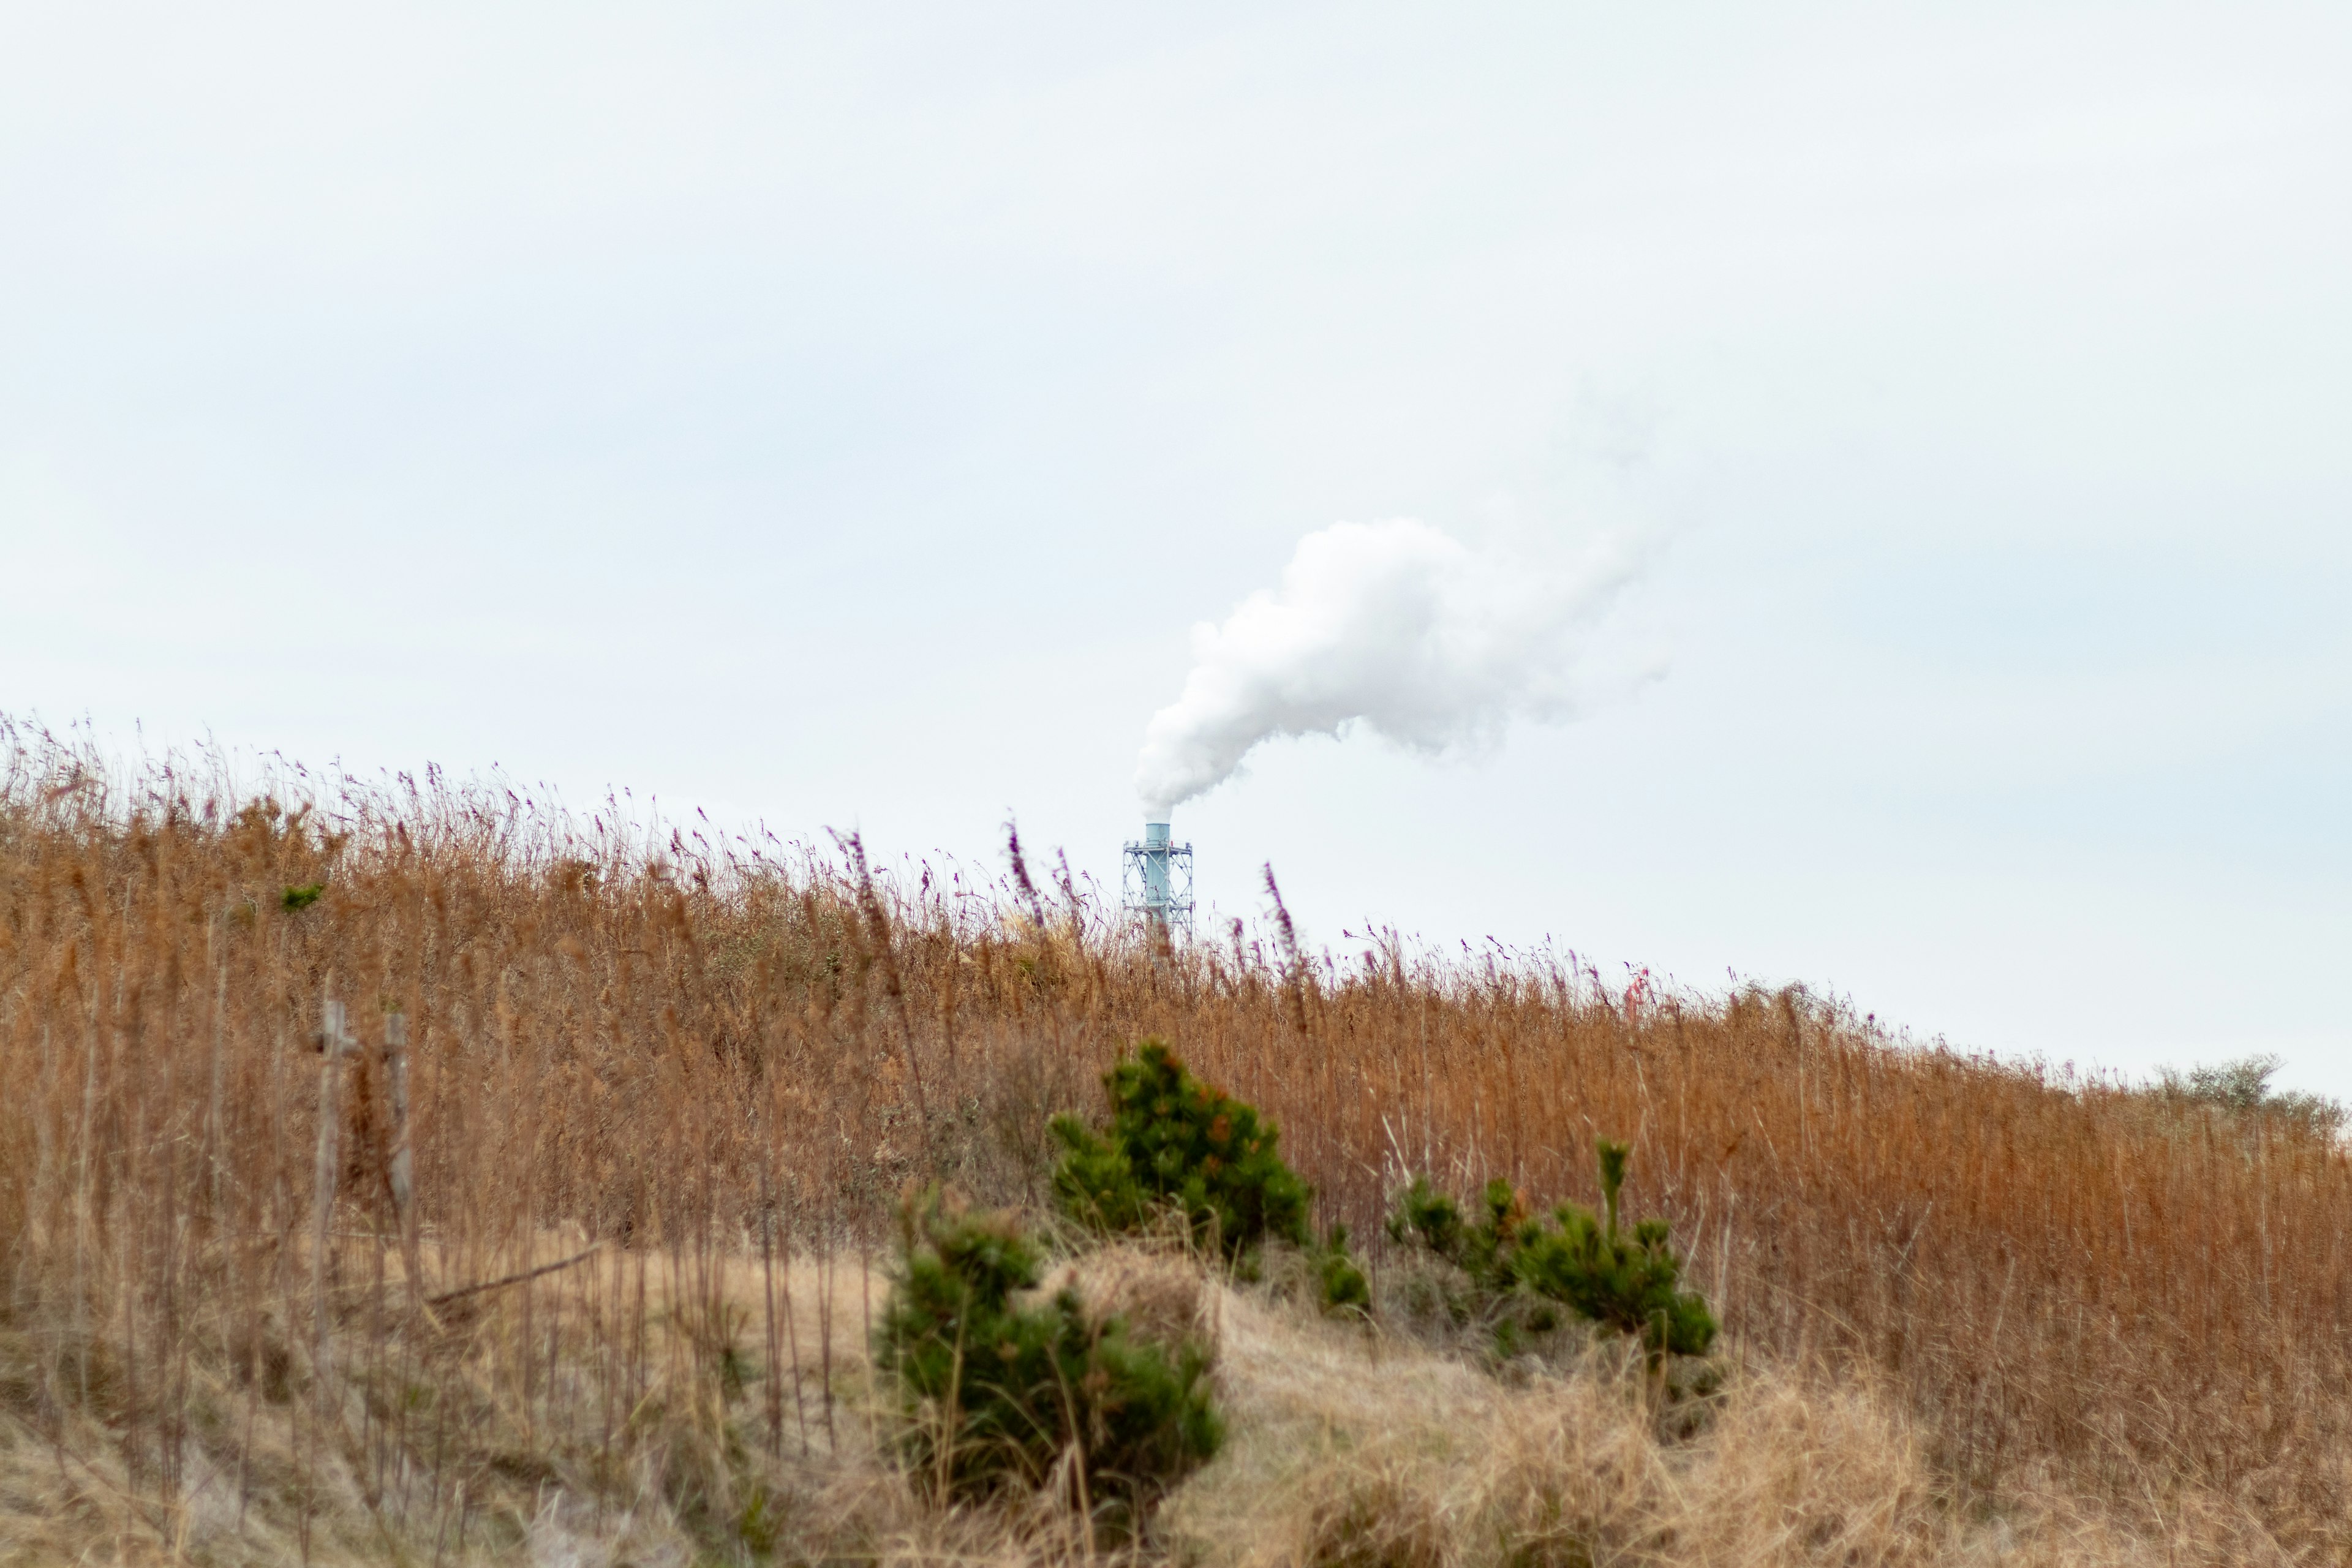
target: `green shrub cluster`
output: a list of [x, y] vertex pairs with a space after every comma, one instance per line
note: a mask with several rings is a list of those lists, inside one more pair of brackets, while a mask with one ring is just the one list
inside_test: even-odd
[[1133, 1341], [1118, 1317], [1090, 1321], [1075, 1290], [1065, 1289], [1046, 1302], [1029, 1306], [1015, 1299], [1040, 1280], [1040, 1256], [1011, 1215], [978, 1215], [934, 1191], [902, 1206], [900, 1270], [876, 1331], [876, 1364], [896, 1379], [906, 1405], [905, 1447], [914, 1477], [959, 1499], [985, 1495], [1013, 1485], [1043, 1486], [1076, 1444], [1089, 1498], [1140, 1508], [1213, 1456], [1222, 1439], [1222, 1426], [1210, 1400], [1205, 1353]]
[[1097, 1232], [1142, 1230], [1156, 1213], [1180, 1213], [1196, 1238], [1254, 1270], [1255, 1250], [1269, 1238], [1301, 1247], [1326, 1310], [1367, 1313], [1370, 1308], [1370, 1284], [1347, 1247], [1347, 1229], [1335, 1224], [1319, 1246], [1312, 1241], [1306, 1218], [1311, 1190], [1278, 1155], [1278, 1131], [1252, 1107], [1194, 1078], [1161, 1040], [1148, 1039], [1104, 1077], [1112, 1115], [1108, 1132], [1097, 1133], [1074, 1115], [1055, 1117], [1050, 1131], [1066, 1151], [1054, 1178], [1056, 1196], [1065, 1213]]
[[1098, 1134], [1072, 1114], [1055, 1118], [1051, 1130], [1066, 1152], [1055, 1176], [1055, 1195], [1066, 1212], [1089, 1228], [1116, 1232], [1140, 1229], [1155, 1211], [1171, 1207], [1182, 1214], [1199, 1238], [1237, 1259], [1270, 1237], [1307, 1247], [1309, 1189], [1277, 1153], [1278, 1131], [1250, 1106], [1194, 1078], [1160, 1039], [1146, 1039], [1134, 1058], [1118, 1062], [1105, 1077], [1112, 1115], [1107, 1133]]
[[[1041, 1278], [1041, 1254], [1011, 1215], [977, 1214], [936, 1190], [902, 1205], [899, 1271], [876, 1331], [876, 1363], [904, 1399], [904, 1451], [916, 1479], [960, 1500], [1050, 1482], [1075, 1449], [1091, 1496], [1139, 1510], [1215, 1454], [1223, 1433], [1206, 1384], [1207, 1357], [1198, 1346], [1170, 1349], [1132, 1339], [1120, 1318], [1090, 1319], [1075, 1289], [1024, 1301]], [[1054, 1188], [1064, 1211], [1097, 1232], [1138, 1231], [1159, 1214], [1177, 1213], [1200, 1240], [1239, 1260], [1270, 1239], [1297, 1245], [1327, 1309], [1369, 1313], [1371, 1292], [1339, 1225], [1316, 1245], [1306, 1225], [1309, 1189], [1278, 1155], [1278, 1133], [1250, 1106], [1195, 1079], [1160, 1040], [1149, 1040], [1105, 1076], [1112, 1117], [1100, 1134], [1072, 1115], [1055, 1118], [1050, 1130], [1064, 1150]]]
[[1418, 1176], [1403, 1194], [1389, 1223], [1391, 1237], [1402, 1243], [1412, 1239], [1462, 1271], [1489, 1302], [1516, 1296], [1530, 1310], [1497, 1324], [1507, 1340], [1516, 1323], [1541, 1332], [1557, 1324], [1551, 1308], [1559, 1306], [1610, 1331], [1637, 1336], [1654, 1361], [1670, 1354], [1702, 1355], [1711, 1347], [1718, 1325], [1699, 1293], [1681, 1289], [1683, 1261], [1672, 1249], [1665, 1220], [1643, 1220], [1627, 1234], [1620, 1228], [1619, 1201], [1628, 1154], [1627, 1146], [1604, 1141], [1597, 1146], [1606, 1215], [1600, 1216], [1575, 1204], [1559, 1204], [1546, 1220], [1527, 1215], [1509, 1183], [1498, 1179], [1486, 1184], [1476, 1218], [1466, 1218], [1460, 1205]]

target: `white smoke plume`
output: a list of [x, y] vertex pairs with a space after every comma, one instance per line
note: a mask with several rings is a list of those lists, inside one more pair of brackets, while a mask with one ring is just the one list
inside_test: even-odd
[[1339, 523], [1304, 537], [1274, 591], [1253, 594], [1221, 623], [1193, 627], [1193, 663], [1179, 698], [1150, 719], [1135, 781], [1149, 820], [1157, 820], [1233, 775], [1254, 747], [1274, 737], [1341, 733], [1358, 726], [1409, 748], [1433, 753], [1492, 744], [1512, 721], [1563, 719], [1578, 706], [1574, 678], [1582, 637], [1631, 574], [1631, 558], [1601, 555], [1572, 567], [1534, 560], [1505, 549], [1474, 550], [1434, 527], [1411, 519], [1376, 523]]

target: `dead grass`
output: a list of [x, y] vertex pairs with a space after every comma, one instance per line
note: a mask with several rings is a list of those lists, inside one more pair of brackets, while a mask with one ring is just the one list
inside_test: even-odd
[[[117, 1556], [201, 1541], [215, 1561], [367, 1554], [394, 1537], [449, 1561], [460, 1528], [517, 1544], [580, 1535], [576, 1507], [667, 1520], [709, 1552], [748, 1552], [739, 1446], [778, 1466], [855, 1403], [869, 1238], [908, 1180], [942, 1174], [990, 1202], [1041, 1199], [1046, 1112], [1091, 1103], [1099, 1068], [1142, 1034], [1167, 1035], [1197, 1069], [1269, 1111], [1326, 1214], [1374, 1238], [1388, 1191], [1409, 1168], [1590, 1202], [1592, 1138], [1633, 1142], [1630, 1204], [1670, 1215], [1740, 1355], [1773, 1373], [1726, 1422], [1765, 1421], [1770, 1386], [1797, 1400], [1745, 1469], [1706, 1470], [1710, 1497], [1848, 1499], [1770, 1514], [1804, 1558], [1679, 1523], [1671, 1547], [1646, 1534], [1664, 1503], [1591, 1515], [1612, 1561], [1820, 1561], [1864, 1520], [1881, 1551], [1949, 1555], [1958, 1540], [2168, 1542], [2207, 1561], [2344, 1562], [2352, 1508], [2350, 1169], [2341, 1146], [2294, 1121], [2236, 1114], [1911, 1044], [1801, 991], [1649, 999], [1615, 991], [1569, 954], [1416, 954], [1391, 937], [1344, 958], [1263, 950], [1245, 931], [1157, 957], [1076, 889], [906, 866], [873, 872], [771, 842], [630, 831], [612, 811], [566, 817], [495, 790], [280, 777], [273, 802], [173, 765], [133, 775], [13, 728], [0, 746], [0, 1495], [38, 1499]], [[1299, 1521], [1392, 1520], [1399, 1562], [1480, 1520], [1601, 1507], [1536, 1485], [1459, 1496], [1397, 1455], [1313, 1485]], [[1529, 1417], [1483, 1448], [1549, 1476], [1572, 1464], [1666, 1497], [1705, 1470], [1580, 1446]], [[345, 1001], [357, 1037], [331, 1177], [331, 1245], [315, 1249], [320, 1006]], [[389, 1008], [408, 1022], [414, 1209], [392, 1201], [393, 1097], [381, 1051]], [[596, 1243], [589, 1261], [423, 1316], [416, 1300], [503, 1278]], [[851, 1511], [875, 1555], [951, 1525]], [[889, 1494], [887, 1475], [793, 1494], [818, 1512]], [[1800, 1454], [1881, 1456], [1792, 1475], [1754, 1468], [1793, 1445]], [[413, 1224], [422, 1280], [406, 1289], [404, 1247]], [[504, 1456], [460, 1476], [450, 1453]]]
[[[829, 1411], [805, 1388], [810, 1442], [761, 1443], [762, 1365], [743, 1388], [714, 1371], [691, 1314], [714, 1290], [734, 1321], [759, 1310], [766, 1272], [729, 1267], [712, 1280], [647, 1268], [645, 1314], [665, 1363], [614, 1429], [596, 1423], [597, 1302], [636, 1287], [635, 1269], [568, 1271], [544, 1289], [536, 1311], [555, 1321], [552, 1373], [584, 1385], [533, 1412], [499, 1385], [526, 1313], [513, 1300], [488, 1304], [464, 1324], [409, 1324], [392, 1336], [396, 1358], [432, 1371], [408, 1386], [469, 1407], [436, 1464], [372, 1473], [363, 1430], [386, 1405], [384, 1383], [357, 1375], [326, 1424], [306, 1420], [302, 1399], [265, 1401], [237, 1433], [227, 1420], [200, 1422], [188, 1439], [191, 1479], [168, 1500], [139, 1486], [102, 1421], [82, 1417], [48, 1435], [0, 1416], [0, 1562], [677, 1563], [728, 1558], [1051, 1566], [1134, 1558], [1283, 1568], [1526, 1568], [1538, 1564], [1943, 1564], [1999, 1560], [2067, 1565], [2270, 1561], [2261, 1541], [2207, 1511], [2162, 1542], [2142, 1538], [2113, 1512], [2079, 1501], [2061, 1514], [2045, 1497], [2018, 1497], [2000, 1511], [1961, 1510], [1884, 1391], [1823, 1369], [1738, 1368], [1696, 1438], [1665, 1440], [1637, 1366], [1602, 1349], [1580, 1364], [1501, 1380], [1465, 1359], [1318, 1318], [1307, 1303], [1203, 1276], [1200, 1262], [1175, 1250], [1118, 1247], [1082, 1258], [1068, 1271], [1095, 1311], [1135, 1312], [1144, 1331], [1214, 1343], [1233, 1444], [1163, 1507], [1146, 1542], [1109, 1551], [1054, 1500], [946, 1512], [924, 1506], [888, 1457], [886, 1397], [868, 1382], [858, 1304], [887, 1283], [792, 1266], [803, 1343], [831, 1329], [836, 1381]], [[208, 1384], [201, 1401], [229, 1412], [240, 1390]]]
[[1970, 1501], [1935, 1471], [1917, 1431], [1877, 1378], [1822, 1367], [1737, 1366], [1695, 1437], [1666, 1439], [1638, 1364], [1601, 1346], [1579, 1366], [1500, 1380], [1459, 1359], [1312, 1319], [1259, 1300], [1229, 1297], [1223, 1304], [1224, 1389], [1239, 1436], [1234, 1449], [1175, 1498], [1166, 1523], [1208, 1559], [1282, 1568], [1372, 1564], [1411, 1568], [1484, 1568], [1507, 1564], [1941, 1564], [1996, 1561], [2061, 1564], [2280, 1561], [2260, 1530], [2210, 1510], [2177, 1521], [2168, 1537], [2142, 1535], [2123, 1514], [2086, 1500], [2031, 1490]]

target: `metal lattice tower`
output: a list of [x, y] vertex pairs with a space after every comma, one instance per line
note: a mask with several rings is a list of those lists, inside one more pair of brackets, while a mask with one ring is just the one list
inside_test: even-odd
[[1193, 853], [1192, 844], [1173, 845], [1168, 822], [1147, 822], [1142, 842], [1129, 841], [1124, 847], [1122, 874], [1122, 906], [1162, 933], [1190, 939], [1193, 932]]

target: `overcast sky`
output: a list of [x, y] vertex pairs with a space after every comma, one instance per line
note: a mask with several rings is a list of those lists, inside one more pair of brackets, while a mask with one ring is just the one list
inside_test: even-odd
[[1115, 885], [1144, 724], [1184, 683], [1192, 628], [1274, 583], [1301, 536], [1336, 521], [1416, 518], [1465, 540], [1635, 538], [1644, 564], [1591, 644], [1598, 697], [1579, 720], [1436, 762], [1357, 737], [1279, 743], [1178, 818], [1210, 900], [1253, 914], [1264, 860], [1318, 942], [1378, 920], [1444, 942], [1555, 939], [1621, 978], [1629, 961], [1696, 984], [1802, 978], [1927, 1037], [2125, 1069], [2274, 1049], [2295, 1084], [2352, 1093], [2352, 1023], [2340, 992], [2352, 935], [2352, 11], [2340, 6], [6, 6], [0, 20], [0, 711], [376, 768], [502, 769], [585, 803], [612, 786], [794, 836], [858, 826], [877, 847], [993, 865], [1003, 816]]

